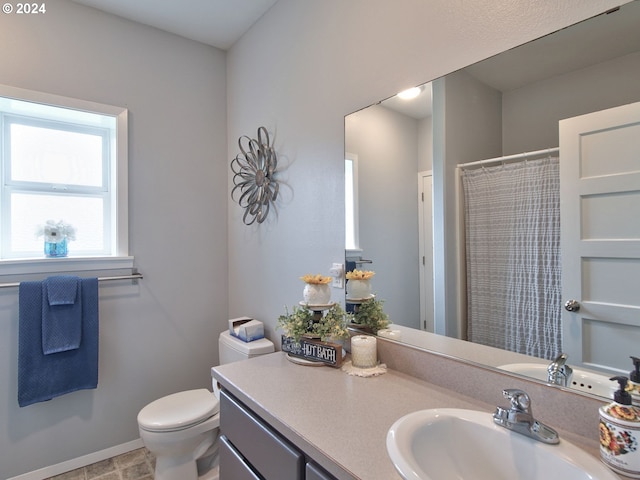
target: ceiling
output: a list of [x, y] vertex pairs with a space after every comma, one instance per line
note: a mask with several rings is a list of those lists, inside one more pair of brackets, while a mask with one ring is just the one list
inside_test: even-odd
[[430, 82], [420, 86], [421, 90], [418, 96], [409, 100], [401, 99], [396, 95], [382, 101], [381, 104], [386, 107], [413, 118], [420, 120], [428, 117], [432, 115], [432, 84]]
[[[587, 22], [540, 39], [467, 68], [469, 73], [500, 91], [508, 91], [520, 87], [526, 83], [570, 71], [634, 51], [639, 49], [636, 32], [640, 0], [625, 6], [625, 12], [601, 16], [606, 20], [598, 22]], [[230, 47], [278, 0], [74, 0], [74, 2], [88, 6], [225, 50]], [[384, 105], [416, 118], [423, 118], [431, 114], [430, 108], [424, 109], [425, 105], [431, 105], [431, 88], [424, 88], [420, 97], [411, 103], [392, 98], [384, 101]], [[542, 52], [554, 51], [554, 55], [546, 55]], [[611, 31], [618, 32], [613, 36], [609, 35]], [[592, 44], [592, 49], [583, 47]]]
[[72, 0], [76, 3], [88, 6], [140, 23], [147, 25], [225, 50], [231, 47], [277, 0]]
[[466, 68], [467, 72], [483, 82], [502, 92], [514, 90], [528, 84], [582, 69], [593, 65], [636, 52], [640, 50], [640, 37], [637, 33], [640, 20], [640, 1], [635, 1], [620, 8], [579, 23], [490, 58]]
[[[546, 36], [467, 67], [464, 70], [475, 78], [501, 92], [506, 92], [520, 88], [528, 84], [571, 72], [632, 53], [640, 51], [640, 37], [637, 33], [640, 22], [640, 1], [634, 1], [622, 7]], [[382, 102], [384, 106], [417, 119], [421, 119], [431, 115], [431, 88], [424, 88], [420, 96], [409, 102], [392, 97]]]

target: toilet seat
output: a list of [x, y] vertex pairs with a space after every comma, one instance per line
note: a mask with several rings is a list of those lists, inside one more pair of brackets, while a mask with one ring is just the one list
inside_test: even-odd
[[198, 389], [194, 390], [184, 391], [165, 396], [150, 403], [139, 412], [137, 420], [140, 428], [152, 432], [164, 432], [182, 430], [198, 424], [211, 417], [219, 412], [219, 401], [213, 393], [206, 389]]

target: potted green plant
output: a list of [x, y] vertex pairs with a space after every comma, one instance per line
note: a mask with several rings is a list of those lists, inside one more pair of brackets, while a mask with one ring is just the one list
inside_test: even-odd
[[345, 313], [341, 306], [336, 303], [329, 308], [324, 314], [318, 314], [305, 305], [303, 306], [294, 306], [291, 314], [285, 306], [286, 313], [278, 318], [278, 328], [284, 332], [284, 336], [291, 338], [298, 342], [301, 337], [314, 338], [318, 338], [324, 341], [338, 340], [348, 338], [348, 334], [347, 325], [353, 318], [352, 314]]
[[377, 335], [378, 330], [385, 328], [389, 325], [389, 320], [388, 315], [384, 312], [383, 307], [384, 301], [374, 297], [361, 303], [357, 309], [353, 316], [353, 326]]
[[278, 318], [277, 328], [283, 330], [281, 347], [289, 356], [300, 357], [313, 363], [321, 362], [334, 367], [340, 367], [343, 360], [343, 341], [349, 337], [349, 332], [347, 326], [352, 319], [352, 315], [345, 313], [340, 304], [334, 303], [331, 307], [318, 311], [311, 310], [307, 305], [294, 306], [292, 312], [286, 309], [286, 313]]

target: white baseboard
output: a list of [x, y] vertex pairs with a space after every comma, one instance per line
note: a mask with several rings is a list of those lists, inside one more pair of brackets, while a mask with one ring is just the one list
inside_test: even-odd
[[138, 439], [112, 447], [80, 457], [51, 466], [46, 467], [41, 469], [23, 474], [7, 479], [8, 480], [42, 480], [89, 465], [135, 450], [144, 446], [142, 439]]

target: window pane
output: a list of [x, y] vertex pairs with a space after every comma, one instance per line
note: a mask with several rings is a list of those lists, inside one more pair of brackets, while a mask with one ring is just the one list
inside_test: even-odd
[[94, 197], [68, 196], [29, 194], [22, 194], [13, 193], [11, 197], [11, 249], [14, 253], [43, 252], [44, 237], [37, 238], [36, 234], [38, 227], [44, 225], [47, 220], [62, 221], [75, 227], [76, 239], [69, 244], [70, 254], [90, 254], [105, 253], [104, 216], [104, 199]]
[[353, 162], [347, 158], [345, 161], [345, 218], [346, 242], [345, 247], [348, 249], [352, 249], [356, 247], [355, 242], [355, 232], [354, 227], [355, 223], [354, 200], [354, 181]]
[[[69, 257], [83, 257], [126, 256], [128, 252], [127, 197], [127, 110], [123, 108], [0, 85], [0, 185], [0, 267], [6, 260], [44, 258], [44, 238], [35, 236], [39, 225], [43, 227], [48, 221], [73, 225], [77, 238], [69, 244]], [[39, 268], [37, 262], [28, 261], [29, 268]]]
[[13, 181], [23, 181], [98, 187], [103, 185], [103, 170], [102, 166], [103, 140], [101, 135], [12, 123], [10, 127], [11, 153], [11, 176]]
[[345, 248], [348, 250], [359, 249], [359, 228], [358, 205], [358, 170], [357, 155], [348, 153], [347, 152], [345, 160], [345, 233], [346, 231]]

